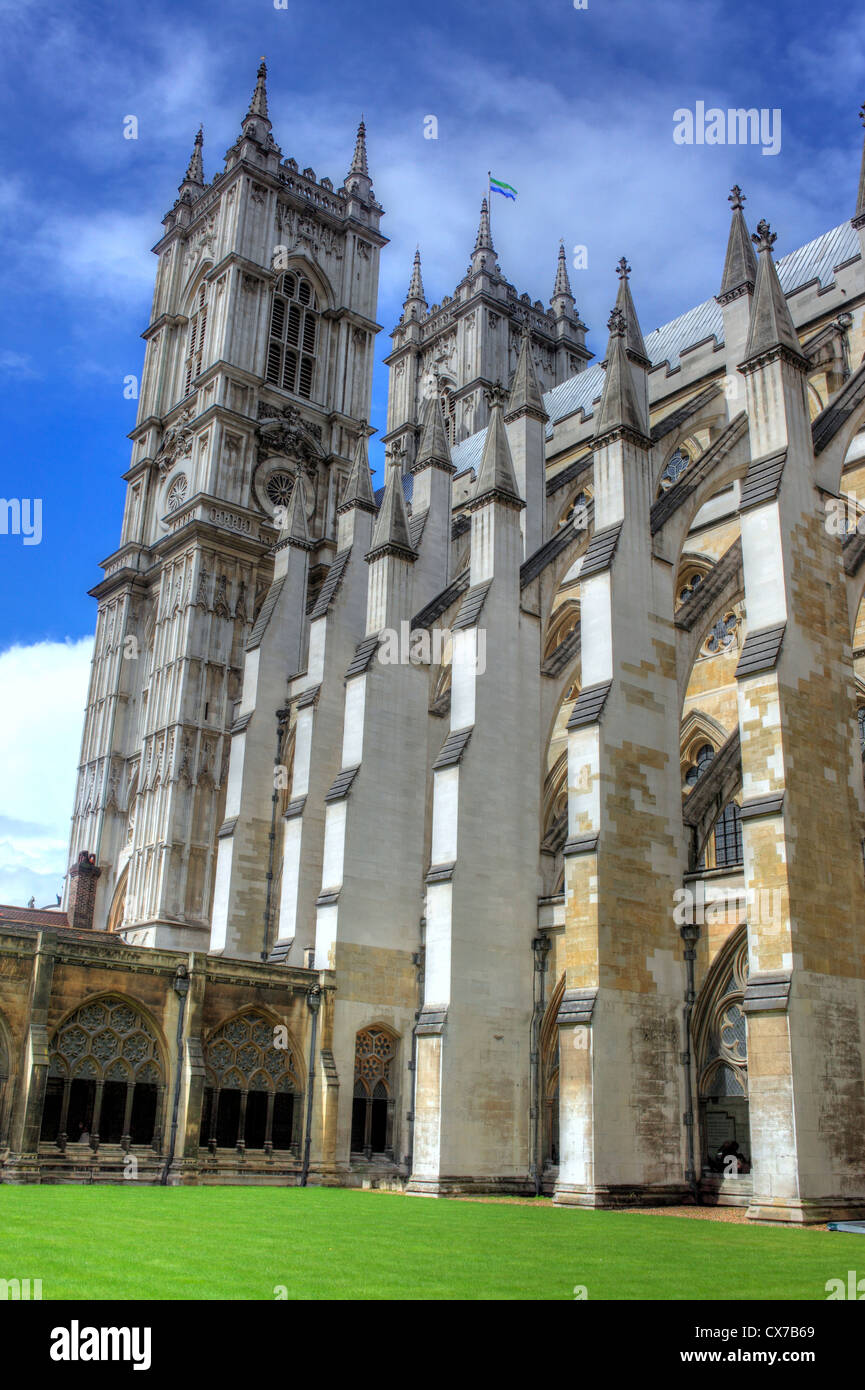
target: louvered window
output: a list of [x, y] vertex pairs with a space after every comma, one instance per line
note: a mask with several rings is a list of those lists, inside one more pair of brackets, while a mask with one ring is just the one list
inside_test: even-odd
[[187, 351], [185, 371], [184, 395], [188, 394], [194, 381], [201, 372], [203, 366], [206, 337], [208, 307], [207, 302], [207, 287], [203, 284], [199, 290], [194, 310], [189, 322]]
[[295, 273], [288, 272], [283, 276], [274, 294], [271, 319], [265, 380], [288, 391], [308, 399], [312, 397], [318, 342], [318, 313], [315, 294], [310, 282]]

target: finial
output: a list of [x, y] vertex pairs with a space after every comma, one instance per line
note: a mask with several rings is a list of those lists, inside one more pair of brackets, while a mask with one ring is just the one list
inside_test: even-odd
[[739, 185], [737, 184], [732, 187], [731, 194], [728, 196], [728, 200], [731, 204], [732, 211], [742, 210], [746, 199]]
[[612, 337], [621, 337], [625, 335], [626, 331], [626, 324], [625, 317], [621, 309], [614, 307], [608, 319], [607, 327]]
[[256, 85], [251, 99], [247, 117], [257, 117], [267, 120], [268, 116], [267, 98], [265, 85], [267, 74], [266, 60], [262, 56], [257, 72]]
[[500, 380], [485, 389], [484, 395], [488, 406], [492, 410], [498, 407], [504, 407], [508, 398], [508, 394]]
[[619, 279], [628, 279], [631, 271], [631, 267], [627, 262], [626, 257], [622, 256], [617, 264], [616, 268]]
[[758, 223], [756, 233], [752, 234], [752, 240], [760, 252], [771, 252], [773, 246], [777, 239], [777, 234], [771, 232], [769, 224], [765, 219], [761, 219]]

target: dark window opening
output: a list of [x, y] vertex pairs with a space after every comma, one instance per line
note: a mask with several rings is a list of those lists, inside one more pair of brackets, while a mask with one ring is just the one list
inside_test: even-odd
[[123, 1135], [127, 1095], [127, 1084], [121, 1081], [105, 1081], [99, 1123], [99, 1132], [100, 1142], [109, 1143], [119, 1143]]
[[247, 1098], [247, 1102], [244, 1137], [246, 1148], [260, 1150], [264, 1148], [266, 1138], [268, 1097], [266, 1092], [258, 1091], [249, 1091]]
[[63, 1078], [48, 1078], [43, 1108], [40, 1138], [46, 1142], [55, 1142], [60, 1132], [64, 1087], [65, 1083]]
[[275, 1096], [272, 1129], [272, 1142], [274, 1150], [288, 1150], [292, 1145], [294, 1134], [294, 1111], [295, 1097], [289, 1093], [279, 1093]]
[[222, 1090], [219, 1096], [216, 1129], [217, 1143], [219, 1147], [236, 1147], [238, 1140], [241, 1094], [239, 1090]]
[[95, 1102], [95, 1080], [76, 1079], [71, 1082], [67, 1126], [67, 1133], [70, 1141], [77, 1142], [85, 1136], [89, 1139], [91, 1133]]
[[156, 1126], [159, 1088], [155, 1083], [136, 1083], [134, 1090], [130, 1124], [130, 1139], [133, 1144], [152, 1144]]

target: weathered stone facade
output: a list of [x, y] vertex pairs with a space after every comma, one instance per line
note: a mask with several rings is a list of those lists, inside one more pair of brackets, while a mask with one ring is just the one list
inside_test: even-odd
[[[366, 450], [381, 236], [362, 129], [342, 188], [282, 158], [271, 133], [262, 69], [241, 135], [214, 182], [205, 186], [199, 140], [163, 237], [121, 546], [105, 564], [73, 830], [70, 926], [0, 921], [0, 1133], [4, 1179], [50, 1180], [92, 1169], [111, 1180], [157, 1115], [141, 1167], [151, 1180], [387, 1182], [429, 1195], [469, 1190], [552, 1191], [558, 1202], [592, 1206], [701, 1200], [740, 1203], [759, 1219], [807, 1223], [865, 1206], [865, 885], [861, 732], [865, 707], [865, 512], [865, 173], [852, 219], [778, 261], [766, 222], [751, 237], [737, 186], [718, 293], [644, 339], [624, 258], [604, 363], [592, 366], [561, 253], [549, 308], [518, 295], [499, 271], [485, 206], [469, 268], [453, 295], [428, 309], [417, 255], [391, 358], [387, 484], [374, 496]], [[88, 1122], [101, 1084], [113, 1139], [98, 1134], [84, 1168], [68, 1117]], [[146, 1022], [131, 1076], [115, 1020], [138, 1011]], [[742, 1160], [715, 1158], [736, 1140]]]

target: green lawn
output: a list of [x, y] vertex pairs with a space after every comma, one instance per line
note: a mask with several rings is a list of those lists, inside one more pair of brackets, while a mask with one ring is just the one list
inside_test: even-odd
[[44, 1299], [273, 1299], [275, 1286], [286, 1286], [288, 1299], [573, 1299], [573, 1285], [586, 1285], [589, 1299], [769, 1299], [824, 1300], [824, 1282], [865, 1264], [865, 1241], [852, 1235], [729, 1224], [690, 1219], [500, 1203], [457, 1202], [334, 1189], [21, 1186], [0, 1185], [0, 1278], [42, 1278]]

